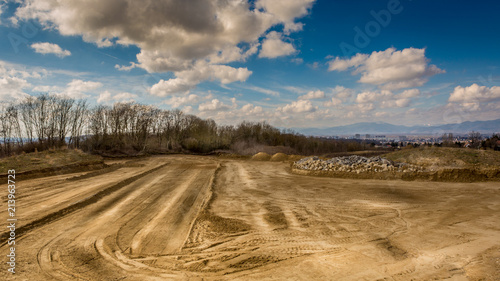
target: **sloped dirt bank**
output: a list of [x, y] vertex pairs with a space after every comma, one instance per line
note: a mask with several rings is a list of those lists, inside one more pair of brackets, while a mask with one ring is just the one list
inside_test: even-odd
[[500, 170], [496, 169], [485, 169], [479, 170], [467, 168], [460, 168], [444, 169], [436, 171], [403, 172], [365, 172], [361, 173], [351, 172], [323, 171], [315, 171], [291, 168], [292, 173], [300, 175], [316, 176], [355, 179], [368, 179], [391, 180], [399, 180], [412, 181], [416, 180], [421, 181], [456, 182], [470, 182], [493, 181], [500, 181]]

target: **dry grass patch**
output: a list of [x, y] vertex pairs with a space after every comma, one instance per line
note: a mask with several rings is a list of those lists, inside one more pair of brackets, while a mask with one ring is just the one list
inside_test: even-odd
[[17, 173], [57, 168], [68, 166], [75, 166], [79, 165], [84, 166], [99, 164], [103, 164], [103, 158], [100, 156], [87, 154], [79, 150], [47, 150], [42, 152], [24, 153], [19, 155], [7, 157], [0, 160], [0, 169], [1, 173], [5, 173], [11, 169], [15, 169]]
[[460, 168], [483, 167], [500, 168], [500, 152], [489, 150], [480, 150], [465, 148], [456, 148], [424, 147], [422, 148], [410, 149], [389, 153], [383, 156], [384, 157], [393, 161], [407, 163], [430, 168]]

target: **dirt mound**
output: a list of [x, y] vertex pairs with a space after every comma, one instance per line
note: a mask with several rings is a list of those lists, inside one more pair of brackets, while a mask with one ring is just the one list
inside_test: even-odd
[[92, 155], [84, 153], [80, 150], [60, 149], [62, 150], [48, 150], [40, 152], [26, 153], [14, 156], [7, 157], [0, 160], [0, 171], [2, 171], [0, 178], [7, 178], [7, 171], [13, 169], [15, 170], [17, 175], [21, 176], [22, 174], [23, 179], [30, 179], [52, 175], [56, 175], [102, 169], [106, 167], [103, 158], [100, 156]]
[[264, 152], [260, 152], [258, 153], [253, 156], [252, 156], [251, 160], [260, 161], [269, 161], [271, 157], [270, 155]]
[[454, 169], [459, 168], [477, 168], [478, 166], [492, 168], [490, 167], [500, 168], [500, 152], [489, 150], [478, 150], [466, 148], [425, 147], [410, 149], [406, 149], [394, 152], [384, 155], [385, 158], [394, 161], [417, 165], [436, 170], [444, 168]]
[[302, 155], [289, 155], [288, 158], [289, 161], [298, 161], [306, 157]]
[[498, 181], [500, 178], [500, 169], [494, 167], [482, 168], [478, 167], [466, 168], [447, 168], [443, 167], [437, 170], [433, 168], [426, 168], [412, 164], [392, 162], [387, 159], [379, 157], [366, 158], [360, 156], [338, 157], [327, 160], [323, 160], [316, 156], [302, 159], [292, 163], [291, 167], [294, 174], [320, 176], [343, 178], [368, 179], [379, 179], [383, 180], [398, 179], [409, 181], [417, 180], [422, 181], [463, 182], [492, 181]]
[[278, 153], [274, 154], [271, 158], [270, 161], [278, 161], [276, 162], [282, 161], [286, 161], [288, 159], [288, 155], [287, 155], [283, 153]]

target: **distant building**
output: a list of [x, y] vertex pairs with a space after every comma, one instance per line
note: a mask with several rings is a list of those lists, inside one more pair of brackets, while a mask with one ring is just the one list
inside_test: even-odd
[[365, 139], [370, 139], [371, 138], [370, 134], [366, 134], [365, 137]]
[[360, 139], [361, 138], [360, 134], [355, 134], [355, 139]]
[[399, 141], [407, 141], [407, 137], [405, 136], [399, 136]]

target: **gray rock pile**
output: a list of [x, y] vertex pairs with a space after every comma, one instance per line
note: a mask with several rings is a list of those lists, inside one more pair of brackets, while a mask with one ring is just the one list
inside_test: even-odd
[[378, 156], [369, 158], [361, 156], [353, 155], [354, 156], [336, 157], [327, 160], [323, 160], [316, 156], [304, 158], [293, 163], [293, 168], [302, 170], [319, 171], [349, 172], [354, 173], [379, 172], [417, 172], [422, 170], [423, 168], [405, 163], [396, 163], [390, 160]]

